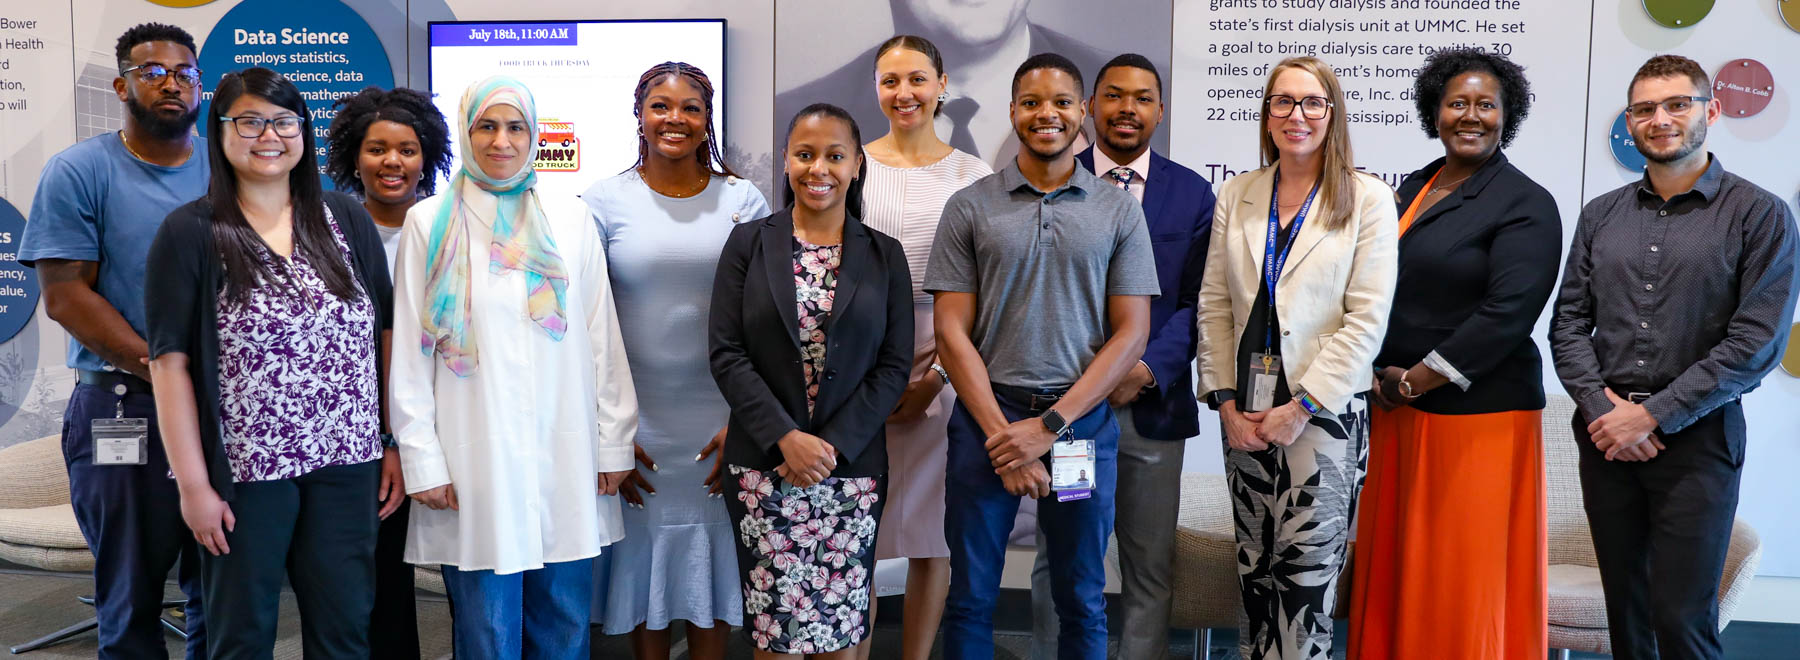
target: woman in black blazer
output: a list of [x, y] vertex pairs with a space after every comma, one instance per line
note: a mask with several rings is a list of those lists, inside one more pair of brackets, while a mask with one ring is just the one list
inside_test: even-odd
[[731, 410], [723, 454], [729, 510], [739, 541], [739, 569], [743, 576], [745, 625], [761, 658], [785, 653], [848, 658], [868, 635], [875, 535], [885, 493], [885, 422], [909, 380], [913, 339], [910, 273], [899, 241], [863, 225], [857, 218], [865, 169], [859, 131], [847, 111], [820, 103], [802, 110], [790, 124], [785, 154], [789, 208], [733, 229], [720, 256], [710, 311], [711, 370]]
[[1541, 423], [1544, 400], [1541, 359], [1530, 333], [1556, 283], [1562, 238], [1559, 214], [1552, 195], [1509, 163], [1500, 148], [1511, 141], [1529, 110], [1529, 89], [1520, 67], [1504, 58], [1470, 49], [1433, 54], [1415, 82], [1417, 105], [1427, 134], [1444, 142], [1446, 156], [1409, 175], [1397, 192], [1401, 218], [1397, 287], [1387, 334], [1377, 359], [1368, 472], [1358, 520], [1350, 658], [1439, 657], [1490, 659], [1541, 657], [1547, 653], [1546, 535]]

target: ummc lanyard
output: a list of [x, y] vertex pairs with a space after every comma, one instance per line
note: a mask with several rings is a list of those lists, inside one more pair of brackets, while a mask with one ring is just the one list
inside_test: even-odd
[[1273, 329], [1276, 316], [1276, 287], [1287, 257], [1320, 187], [1316, 184], [1291, 222], [1285, 246], [1277, 252], [1277, 233], [1280, 227], [1279, 196], [1280, 171], [1277, 167], [1272, 188], [1263, 268], [1265, 283], [1268, 290], [1268, 321], [1265, 325], [1265, 354], [1272, 353], [1274, 346]]

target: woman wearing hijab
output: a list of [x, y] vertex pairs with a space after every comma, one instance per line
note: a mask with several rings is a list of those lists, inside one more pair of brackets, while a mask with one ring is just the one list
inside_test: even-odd
[[637, 408], [599, 237], [579, 199], [540, 199], [532, 166], [538, 134], [534, 101], [522, 82], [499, 76], [480, 81], [464, 92], [456, 117], [462, 165], [445, 191], [410, 209], [396, 258], [394, 327], [401, 346], [392, 357], [390, 401], [408, 494], [426, 509], [413, 512], [405, 557], [413, 564], [442, 564], [444, 581], [457, 607], [453, 627], [455, 655], [472, 658], [588, 657], [592, 559], [622, 535], [616, 489], [631, 467]]

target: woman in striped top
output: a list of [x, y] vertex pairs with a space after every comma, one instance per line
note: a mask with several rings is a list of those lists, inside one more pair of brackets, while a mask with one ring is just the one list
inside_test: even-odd
[[900, 35], [887, 40], [876, 50], [875, 83], [880, 108], [889, 121], [890, 132], [865, 146], [869, 166], [864, 186], [864, 223], [901, 241], [913, 279], [915, 355], [911, 379], [894, 413], [888, 418], [889, 494], [876, 552], [876, 559], [910, 558], [903, 635], [903, 658], [927, 658], [936, 635], [949, 580], [949, 553], [944, 534], [946, 428], [954, 393], [937, 362], [932, 320], [932, 298], [919, 288], [943, 207], [952, 193], [993, 172], [981, 159], [951, 147], [937, 136], [935, 124], [948, 80], [937, 48], [923, 37]]

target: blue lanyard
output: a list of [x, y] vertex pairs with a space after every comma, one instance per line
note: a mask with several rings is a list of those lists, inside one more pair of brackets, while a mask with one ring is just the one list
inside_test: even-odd
[[1274, 340], [1272, 331], [1276, 317], [1276, 289], [1279, 278], [1284, 268], [1286, 259], [1305, 220], [1319, 188], [1316, 183], [1290, 224], [1285, 246], [1277, 253], [1277, 233], [1280, 227], [1279, 194], [1280, 173], [1278, 168], [1274, 175], [1269, 212], [1268, 226], [1263, 264], [1264, 278], [1268, 291], [1268, 321], [1265, 325], [1265, 352], [1273, 352]]

